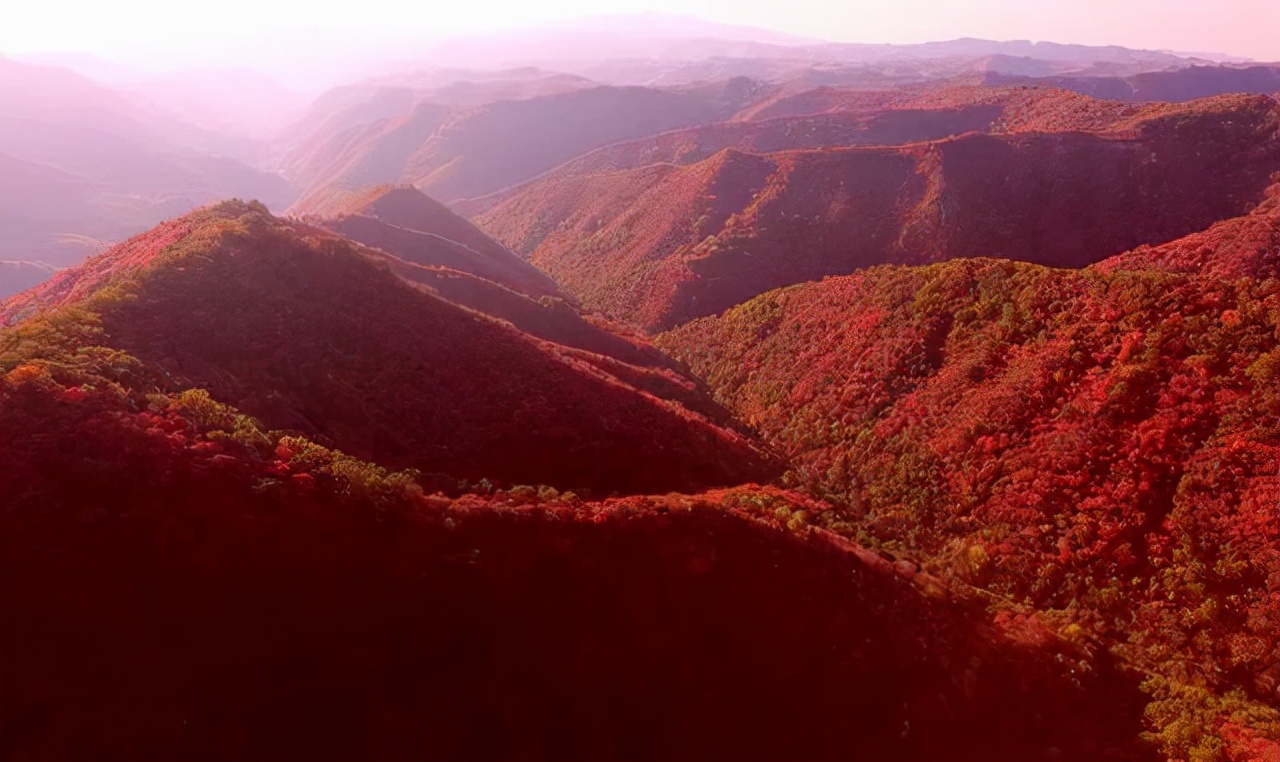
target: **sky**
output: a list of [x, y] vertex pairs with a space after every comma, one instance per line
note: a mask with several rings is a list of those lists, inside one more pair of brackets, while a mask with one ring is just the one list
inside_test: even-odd
[[293, 41], [326, 42], [340, 50], [549, 25], [584, 16], [648, 11], [694, 15], [708, 20], [761, 27], [803, 36], [851, 42], [905, 43], [970, 37], [1037, 40], [1218, 53], [1271, 61], [1280, 60], [1280, 0], [383, 0], [0, 0], [0, 52], [17, 55], [46, 52], [81, 52], [138, 65], [184, 66], [231, 60], [252, 65], [254, 56], [289, 56]]

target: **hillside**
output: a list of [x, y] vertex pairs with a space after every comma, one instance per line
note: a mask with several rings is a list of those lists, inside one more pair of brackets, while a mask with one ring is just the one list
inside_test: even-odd
[[532, 297], [559, 295], [558, 288], [548, 277], [479, 230], [472, 224], [411, 186], [399, 187], [382, 186], [358, 193], [334, 194], [325, 202], [295, 204], [291, 211], [365, 245], [382, 249], [409, 263], [431, 267], [444, 267], [472, 274]]
[[1112, 645], [1125, 659], [1150, 671], [1148, 719], [1169, 758], [1260, 759], [1280, 750], [1280, 531], [1274, 519], [1280, 499], [1280, 321], [1280, 283], [1275, 244], [1280, 208], [1273, 197], [1248, 216], [1167, 245], [1135, 252], [1079, 272], [984, 258], [917, 267], [885, 267], [770, 292], [714, 318], [700, 319], [660, 337], [658, 343], [708, 381], [724, 403], [789, 458], [793, 483], [807, 484], [841, 504], [825, 525], [918, 561], [931, 571], [1034, 606], [1070, 630]]
[[[5, 710], [0, 715], [0, 750], [6, 758], [102, 759], [388, 757], [923, 759], [1144, 758], [1135, 676], [1117, 669], [1109, 658], [1014, 610], [995, 617], [937, 580], [813, 527], [830, 507], [802, 495], [761, 487], [590, 502], [543, 486], [495, 492], [483, 484], [457, 498], [425, 493], [421, 474], [394, 472], [267, 426], [177, 378], [167, 361], [118, 348], [122, 324], [112, 298], [131, 303], [134, 323], [156, 298], [154, 278], [182, 299], [182, 273], [225, 260], [247, 269], [271, 222], [257, 206], [227, 204], [177, 221], [161, 233], [182, 244], [149, 259], [117, 256], [111, 285], [0, 332], [0, 482], [8, 488], [0, 560], [5, 599]], [[359, 270], [336, 245], [302, 260], [279, 230], [271, 263], [310, 288], [303, 269], [344, 270], [322, 285], [341, 298]], [[260, 303], [281, 314], [300, 307], [272, 296], [273, 281], [261, 279]], [[556, 389], [520, 366], [509, 368], [542, 394]], [[191, 236], [217, 240], [212, 224], [225, 229], [218, 248], [192, 249]], [[510, 367], [511, 356], [489, 335], [490, 360]], [[86, 289], [106, 270], [72, 272]], [[216, 305], [196, 300], [189, 313], [196, 322]], [[253, 337], [222, 317], [224, 328], [249, 344]], [[395, 305], [395, 292], [414, 293], [392, 282], [381, 295]], [[327, 303], [325, 289], [307, 288], [312, 300]]]
[[999, 74], [986, 77], [987, 84], [1047, 84], [1097, 97], [1133, 101], [1186, 101], [1228, 93], [1274, 94], [1280, 91], [1280, 65], [1237, 66], [1192, 66], [1169, 71], [1149, 71], [1122, 77], [1095, 77], [1081, 76], [1040, 78], [1034, 80]]
[[[855, 146], [885, 146], [937, 140], [969, 133], [1082, 132], [1128, 135], [1144, 121], [1185, 108], [1165, 103], [1132, 103], [1096, 99], [1067, 90], [1039, 86], [993, 87], [932, 84], [875, 90], [828, 87], [806, 88], [798, 92], [786, 87], [746, 108], [730, 121], [695, 126], [613, 144], [587, 153], [556, 168], [553, 177], [562, 182], [568, 178], [667, 163], [688, 166], [726, 149], [757, 153]], [[525, 186], [519, 186], [454, 204], [450, 207], [466, 216], [478, 216], [507, 198], [518, 195]]]
[[448, 498], [424, 495], [411, 480], [296, 438], [283, 438], [196, 391], [153, 395], [118, 370], [133, 359], [104, 352], [74, 366], [24, 358], [7, 342], [0, 356], [0, 476], [19, 498], [6, 504], [0, 575], [6, 586], [5, 711], [0, 717], [0, 749], [7, 758], [101, 759], [332, 758], [673, 758], [1024, 759], [1030, 756], [1139, 758], [1136, 695], [1130, 678], [1030, 620], [992, 617], [850, 544], [805, 527], [813, 500], [761, 488], [590, 503], [542, 489]]
[[[1143, 244], [1163, 243], [1241, 213], [1258, 200], [1280, 166], [1280, 106], [1267, 96], [1227, 96], [1193, 103], [1128, 109], [1119, 104], [1084, 103], [1089, 108], [1065, 112], [1032, 102], [1010, 109], [998, 132], [969, 134], [925, 143], [749, 154], [731, 149], [684, 166], [658, 162], [621, 170], [577, 173], [572, 166], [523, 187], [475, 219], [480, 227], [551, 275], [565, 291], [588, 307], [649, 330], [668, 328], [695, 317], [716, 313], [772, 288], [885, 263], [918, 263], [973, 256], [1007, 257], [1056, 266], [1081, 267]], [[1054, 104], [1081, 104], [1078, 97], [1049, 92]], [[1084, 124], [1096, 125], [1098, 132], [1077, 131]]]
[[[228, 202], [170, 222], [6, 302], [0, 309], [0, 325], [26, 318], [6, 337], [19, 345], [48, 343], [50, 332], [87, 333], [101, 352], [126, 351], [162, 375], [165, 392], [196, 386], [277, 428], [298, 431], [383, 466], [421, 469], [443, 486], [486, 478], [502, 484], [546, 483], [565, 488], [634, 492], [722, 485], [769, 478], [773, 468], [747, 441], [673, 401], [644, 392], [622, 379], [647, 372], [537, 339], [511, 326], [425, 292], [398, 278], [382, 256], [326, 231], [272, 218], [260, 205]], [[644, 388], [661, 393], [664, 378], [673, 397], [699, 397], [693, 385], [657, 371]]]
[[[376, 113], [386, 114], [370, 121], [359, 121], [342, 131], [309, 138], [285, 158], [287, 176], [306, 186], [301, 203], [307, 205], [316, 194], [322, 198], [333, 187], [349, 191], [386, 183], [409, 183], [447, 204], [493, 192], [527, 180], [585, 152], [604, 145], [690, 125], [728, 119], [755, 96], [754, 84], [744, 80], [731, 80], [727, 83], [671, 89], [635, 87], [596, 87], [527, 98], [496, 101], [477, 106], [446, 106], [419, 100]], [[400, 94], [397, 99], [418, 97]]]

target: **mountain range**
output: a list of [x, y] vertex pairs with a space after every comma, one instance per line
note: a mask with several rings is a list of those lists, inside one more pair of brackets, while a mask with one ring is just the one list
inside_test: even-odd
[[1280, 754], [1280, 91], [1276, 66], [1129, 49], [967, 39], [913, 46], [843, 45], [649, 15], [442, 46], [405, 65], [368, 71], [308, 100], [259, 72], [100, 81], [48, 64], [0, 59], [0, 581], [4, 588], [0, 755], [7, 759], [960, 759], [1273, 760]]

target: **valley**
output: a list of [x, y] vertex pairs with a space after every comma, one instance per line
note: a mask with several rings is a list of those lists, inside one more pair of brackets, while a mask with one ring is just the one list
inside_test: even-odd
[[454, 38], [384, 36], [371, 53], [358, 29], [336, 31], [350, 45], [248, 61], [249, 42], [220, 69], [142, 73], [86, 53], [0, 56], [0, 758], [9, 759], [456, 759], [1139, 760], [1265, 762], [1280, 759], [1280, 63], [1150, 48], [972, 38], [887, 44], [829, 40], [678, 15], [601, 16]]

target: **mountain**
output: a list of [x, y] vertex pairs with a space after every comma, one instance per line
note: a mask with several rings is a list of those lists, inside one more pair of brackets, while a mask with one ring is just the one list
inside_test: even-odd
[[504, 484], [541, 483], [576, 489], [633, 492], [722, 485], [769, 478], [773, 467], [748, 441], [674, 401], [641, 391], [623, 378], [659, 376], [645, 387], [660, 391], [664, 378], [673, 396], [698, 396], [691, 382], [552, 344], [411, 285], [395, 276], [385, 254], [370, 251], [325, 230], [272, 218], [261, 205], [229, 202], [178, 218], [59, 275], [41, 287], [10, 299], [0, 310], [0, 324], [17, 322], [12, 341], [37, 341], [52, 328], [91, 334], [99, 352], [127, 352], [161, 374], [163, 391], [197, 387], [276, 428], [294, 430], [386, 467], [420, 469], [445, 486], [485, 478]]
[[307, 105], [308, 98], [259, 71], [247, 68], [211, 68], [181, 71], [153, 78], [136, 77], [118, 85], [121, 90], [135, 97], [149, 108], [178, 120], [221, 133], [262, 141], [273, 138], [293, 121]]
[[905, 111], [882, 110], [878, 118], [811, 119], [720, 131], [749, 144], [845, 142], [863, 128], [883, 138], [914, 137], [993, 122], [990, 131], [903, 145], [781, 150], [758, 154], [728, 148], [701, 160], [715, 146], [698, 143], [710, 130], [654, 141], [652, 156], [635, 145], [608, 149], [636, 167], [578, 171], [590, 156], [508, 194], [475, 220], [481, 228], [529, 259], [587, 307], [648, 330], [667, 328], [698, 316], [714, 314], [772, 288], [890, 262], [917, 263], [972, 256], [1008, 257], [1050, 265], [1080, 267], [1141, 245], [1165, 242], [1240, 213], [1259, 199], [1280, 164], [1280, 106], [1268, 96], [1227, 96], [1188, 103], [1140, 107], [1091, 102], [1057, 91], [1015, 100], [1004, 93], [1005, 104]]
[[495, 101], [481, 106], [458, 109], [415, 99], [412, 95], [396, 96], [414, 100], [397, 111], [391, 102], [375, 122], [359, 122], [325, 140], [306, 140], [284, 160], [288, 177], [308, 186], [299, 204], [304, 209], [315, 194], [326, 194], [332, 186], [349, 191], [386, 183], [410, 183], [445, 203], [487, 194], [534, 177], [586, 151], [607, 144], [680, 127], [729, 118], [757, 95], [755, 85], [742, 79], [725, 83], [675, 89], [596, 87], [524, 99]]
[[542, 273], [442, 205], [410, 186], [395, 187], [383, 186], [358, 193], [332, 194], [322, 202], [317, 199], [307, 205], [294, 205], [294, 213], [323, 220], [326, 227], [364, 244], [383, 249], [410, 263], [448, 268], [473, 274], [534, 298], [559, 294], [556, 285]]
[[778, 290], [660, 336], [657, 342], [709, 382], [721, 400], [790, 460], [793, 483], [810, 485], [839, 503], [825, 525], [920, 562], [925, 569], [1030, 604], [1150, 673], [1148, 719], [1168, 758], [1186, 758], [1216, 747], [1225, 758], [1266, 759], [1280, 741], [1280, 637], [1280, 538], [1273, 514], [1279, 501], [1280, 358], [1276, 232], [1280, 227], [1280, 191], [1249, 214], [1164, 246], [1146, 248], [1080, 271], [1003, 260], [971, 259], [919, 267], [888, 266]]
[[143, 395], [115, 370], [130, 360], [119, 353], [98, 355], [98, 368], [21, 359], [6, 343], [0, 364], [0, 439], [6, 442], [0, 476], [18, 499], [6, 503], [0, 574], [6, 585], [5, 712], [0, 718], [0, 747], [7, 757], [106, 758], [593, 758], [638, 755], [671, 760], [709, 757], [1023, 759], [1029, 756], [1141, 758], [1134, 678], [1031, 620], [993, 617], [931, 582], [805, 524], [815, 502], [770, 488], [587, 502], [543, 488], [448, 498], [424, 495], [408, 474], [393, 474], [298, 438], [281, 437], [197, 392]]
[[[471, 429], [497, 438], [475, 461], [483, 478], [499, 480], [521, 468], [506, 457], [521, 449], [530, 480], [578, 483], [604, 453], [626, 460], [596, 473], [602, 491], [627, 491], [648, 468], [647, 486], [662, 490], [681, 471], [768, 476], [756, 456], [729, 435], [618, 384], [499, 323], [421, 292], [390, 274], [386, 258], [318, 228], [271, 218], [260, 204], [228, 202], [169, 222], [4, 305], [0, 347], [0, 480], [6, 486], [0, 569], [5, 588], [5, 710], [0, 716], [0, 751], [14, 758], [518, 757], [795, 758], [1143, 758], [1137, 676], [1030, 615], [993, 613], [940, 580], [816, 528], [829, 505], [800, 494], [758, 486], [589, 502], [547, 486], [495, 490], [484, 482], [431, 495], [432, 475], [394, 471], [277, 428], [287, 407], [344, 446], [362, 444], [344, 414], [353, 404], [387, 436], [445, 432], [414, 447], [462, 464]], [[578, 444], [567, 452], [549, 425]], [[666, 449], [649, 450], [646, 431]]]
[[[931, 84], [879, 90], [860, 90], [844, 87], [782, 88], [747, 107], [730, 121], [705, 124], [609, 145], [586, 153], [557, 167], [548, 177], [560, 182], [570, 178], [664, 163], [687, 165], [710, 157], [727, 148], [754, 154], [788, 150], [902, 144], [935, 140], [975, 132], [1015, 133], [1030, 132], [1122, 132], [1145, 120], [1166, 114], [1171, 106], [1161, 103], [1137, 104], [1096, 99], [1067, 90], [1024, 86], [992, 87]], [[524, 189], [518, 186], [452, 205], [453, 210], [475, 217]]]
[[614, 322], [580, 310], [550, 279], [466, 221], [412, 187], [382, 187], [355, 194], [333, 195], [308, 218], [316, 224], [388, 254], [384, 261], [394, 273], [449, 301], [508, 322], [523, 332], [581, 352], [578, 357], [641, 389], [675, 400], [721, 423], [729, 422], [723, 410], [714, 405], [679, 369], [677, 365], [634, 332]]
[[1132, 101], [1185, 101], [1229, 93], [1271, 94], [1280, 92], [1280, 65], [1223, 65], [1219, 66], [1194, 66], [1168, 71], [1153, 71], [1124, 76], [1097, 77], [1079, 76], [1040, 78], [1034, 80], [1013, 76], [1017, 72], [1004, 72], [986, 77], [987, 84], [1046, 84], [1096, 97]]
[[843, 43], [803, 38], [761, 29], [710, 22], [694, 17], [647, 13], [594, 17], [542, 28], [493, 35], [464, 37], [441, 43], [421, 56], [429, 61], [478, 68], [534, 66], [582, 75], [610, 84], [651, 84], [661, 80], [692, 82], [697, 78], [683, 72], [702, 69], [707, 63], [739, 62], [757, 66], [777, 62], [784, 77], [816, 64], [826, 66], [849, 65], [875, 67], [887, 72], [896, 67], [922, 66], [931, 71], [957, 64], [966, 65], [996, 56], [1048, 62], [1056, 73], [1106, 73], [1125, 75], [1210, 63], [1202, 56], [1161, 51], [1138, 50], [1115, 46], [1090, 46], [1020, 40], [998, 41], [968, 38], [919, 44], [879, 44]]
[[[0, 58], [0, 98], [6, 106], [0, 114], [0, 168], [6, 179], [0, 195], [0, 258], [62, 266], [75, 264], [103, 241], [113, 242], [141, 232], [163, 220], [219, 198], [242, 195], [259, 197], [281, 209], [296, 195], [286, 180], [254, 165], [264, 149], [248, 141], [197, 128], [153, 112], [130, 95], [106, 87], [64, 69], [32, 65]], [[85, 240], [89, 246], [67, 245], [66, 240]]]

